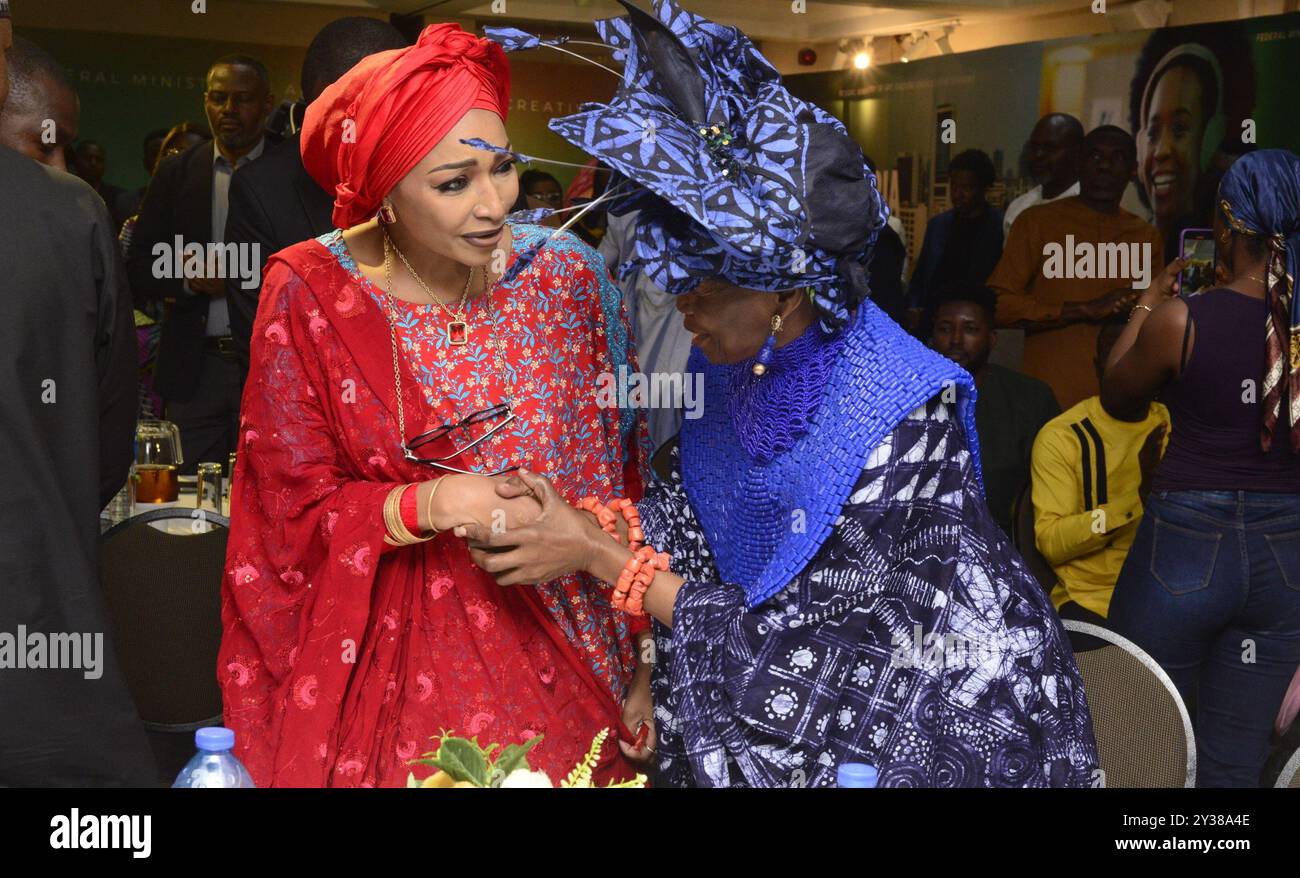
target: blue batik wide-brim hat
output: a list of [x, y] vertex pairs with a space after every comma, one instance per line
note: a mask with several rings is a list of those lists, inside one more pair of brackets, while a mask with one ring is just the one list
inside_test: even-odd
[[[789, 93], [777, 72], [742, 32], [687, 12], [669, 0], [656, 1], [654, 16], [623, 0], [628, 16], [596, 22], [597, 33], [624, 65], [620, 85], [609, 103], [584, 103], [578, 113], [553, 119], [550, 128], [624, 177], [623, 187], [611, 180], [610, 212], [640, 211], [631, 254], [622, 271], [641, 270], [652, 282], [674, 294], [688, 292], [706, 278], [721, 277], [740, 287], [769, 291], [808, 288], [825, 330], [839, 329], [868, 293], [865, 270], [871, 247], [888, 214], [861, 150], [836, 118]], [[509, 51], [562, 44], [509, 28], [486, 28], [487, 34]]]

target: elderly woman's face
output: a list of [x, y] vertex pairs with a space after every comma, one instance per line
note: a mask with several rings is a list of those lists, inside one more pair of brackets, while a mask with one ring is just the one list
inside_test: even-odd
[[1143, 129], [1138, 138], [1140, 178], [1157, 220], [1174, 221], [1190, 212], [1197, 181], [1201, 172], [1200, 159], [1205, 123], [1203, 108], [1203, 86], [1196, 72], [1186, 66], [1172, 66], [1162, 74], [1152, 94], [1147, 118], [1142, 121]]
[[675, 304], [684, 317], [684, 327], [693, 335], [692, 344], [700, 349], [710, 362], [716, 364], [738, 363], [756, 355], [771, 332], [771, 322], [778, 309], [778, 294], [739, 288], [721, 280], [709, 279], [690, 292], [676, 297]]
[[400, 226], [432, 251], [467, 266], [481, 266], [490, 263], [496, 250], [503, 246], [505, 217], [518, 195], [518, 180], [512, 158], [465, 145], [462, 139], [478, 138], [494, 146], [509, 147], [508, 139], [501, 119], [490, 111], [478, 109], [469, 111], [445, 137], [399, 182], [389, 196]]

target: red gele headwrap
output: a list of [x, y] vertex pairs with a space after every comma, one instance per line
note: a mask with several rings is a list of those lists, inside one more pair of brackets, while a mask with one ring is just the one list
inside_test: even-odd
[[308, 106], [303, 124], [301, 150], [306, 171], [335, 198], [332, 222], [345, 229], [369, 220], [376, 214], [385, 195], [472, 109], [487, 109], [506, 119], [509, 101], [510, 75], [504, 50], [495, 42], [474, 36], [451, 23], [426, 26], [414, 47], [377, 53], [362, 60]]

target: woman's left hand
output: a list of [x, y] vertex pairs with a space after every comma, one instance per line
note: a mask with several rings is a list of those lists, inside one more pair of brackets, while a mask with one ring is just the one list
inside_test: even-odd
[[480, 524], [468, 524], [455, 527], [454, 534], [467, 540], [472, 560], [482, 569], [492, 574], [500, 585], [530, 584], [550, 581], [573, 572], [587, 570], [599, 540], [611, 539], [588, 516], [567, 504], [546, 478], [521, 469], [517, 475], [541, 504], [541, 512], [531, 524], [498, 532]]
[[648, 666], [642, 666], [634, 677], [623, 705], [621, 718], [624, 724], [634, 735], [638, 735], [643, 723], [647, 726], [647, 736], [640, 748], [636, 748], [620, 739], [618, 743], [624, 756], [633, 762], [644, 765], [649, 764], [654, 760], [657, 744], [649, 670]]

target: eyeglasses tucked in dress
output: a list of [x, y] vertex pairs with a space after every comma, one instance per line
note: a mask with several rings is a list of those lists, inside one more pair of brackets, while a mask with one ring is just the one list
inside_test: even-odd
[[[446, 462], [455, 459], [499, 431], [515, 419], [510, 402], [504, 402], [470, 414], [457, 423], [447, 422], [410, 440], [403, 445], [404, 455], [407, 460], [440, 468], [454, 473], [494, 476], [517, 470], [519, 466], [510, 466], [493, 472], [481, 473], [456, 467]], [[459, 431], [466, 431], [478, 424], [493, 424], [486, 432], [461, 446], [451, 437]], [[432, 449], [443, 452], [448, 441], [454, 450], [450, 453], [431, 457], [422, 457], [416, 454], [416, 449], [444, 442], [444, 447]]]

